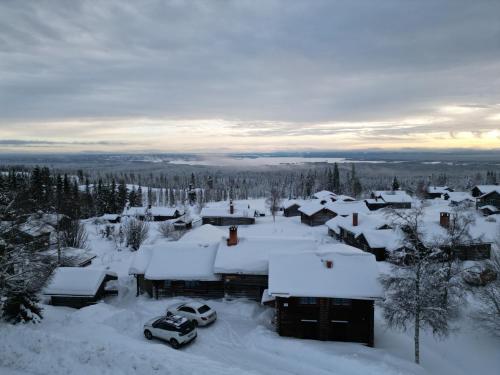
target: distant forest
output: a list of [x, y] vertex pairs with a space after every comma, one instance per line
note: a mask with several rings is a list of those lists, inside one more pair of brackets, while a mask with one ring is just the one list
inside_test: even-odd
[[467, 190], [477, 184], [497, 184], [500, 178], [499, 170], [488, 170], [489, 165], [472, 167], [441, 165], [423, 165], [419, 163], [376, 164], [362, 163], [287, 165], [248, 169], [177, 165], [168, 165], [167, 169], [159, 165], [131, 163], [116, 169], [91, 167], [79, 169], [5, 165], [0, 167], [0, 193], [4, 196], [16, 196], [17, 211], [28, 213], [37, 211], [61, 213], [73, 218], [86, 218], [104, 214], [121, 212], [126, 202], [136, 206], [149, 204], [166, 206], [191, 205], [214, 201], [267, 197], [272, 189], [280, 191], [283, 198], [307, 198], [317, 191], [324, 189], [359, 198], [366, 196], [372, 190], [391, 189], [396, 178], [398, 187], [418, 196], [428, 185], [448, 185], [458, 190]]

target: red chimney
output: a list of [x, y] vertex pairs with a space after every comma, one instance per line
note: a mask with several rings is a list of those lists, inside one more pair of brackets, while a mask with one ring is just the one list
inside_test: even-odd
[[233, 202], [234, 201], [230, 200], [230, 213], [231, 215], [234, 214], [234, 207]]
[[440, 215], [440, 225], [445, 228], [449, 228], [450, 222], [450, 213], [446, 212], [441, 212]]
[[353, 213], [352, 216], [352, 225], [354, 226], [358, 226], [358, 213]]
[[325, 263], [326, 268], [330, 269], [333, 268], [333, 261], [331, 260], [326, 260]]
[[229, 237], [227, 240], [227, 246], [234, 246], [238, 244], [237, 227], [235, 226], [231, 226], [229, 229]]

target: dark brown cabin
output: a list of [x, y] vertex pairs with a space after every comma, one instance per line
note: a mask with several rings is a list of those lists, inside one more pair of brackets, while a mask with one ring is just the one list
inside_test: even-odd
[[301, 222], [310, 226], [317, 226], [325, 224], [327, 221], [337, 216], [336, 213], [335, 213], [327, 208], [322, 208], [322, 209], [314, 213], [315, 214], [308, 215], [302, 212], [301, 213]]
[[331, 340], [335, 341], [358, 342], [373, 347], [374, 343], [374, 302], [370, 300], [365, 300], [330, 298], [302, 297], [292, 297], [288, 298], [276, 297], [276, 327], [279, 335], [306, 339]]
[[284, 207], [283, 214], [285, 217], [289, 217], [300, 216], [301, 214], [299, 210], [300, 206], [298, 203], [295, 203], [285, 208]]

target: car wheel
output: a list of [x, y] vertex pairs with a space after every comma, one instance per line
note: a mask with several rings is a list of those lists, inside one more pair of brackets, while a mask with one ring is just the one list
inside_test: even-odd
[[146, 339], [151, 340], [153, 337], [152, 333], [148, 330], [145, 330], [144, 333], [144, 337], [145, 335]]
[[179, 346], [179, 342], [175, 339], [173, 337], [170, 341], [170, 345], [173, 347], [171, 348], [178, 349], [180, 345]]

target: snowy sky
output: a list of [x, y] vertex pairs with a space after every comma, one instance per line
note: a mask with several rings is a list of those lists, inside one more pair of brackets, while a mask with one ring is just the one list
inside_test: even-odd
[[371, 148], [434, 148], [461, 147], [500, 148], [500, 1], [471, 0], [284, 1], [262, 0], [244, 1], [25, 1], [3, 0], [0, 4], [0, 151], [73, 151], [92, 150], [125, 151], [215, 151], [329, 150]]

